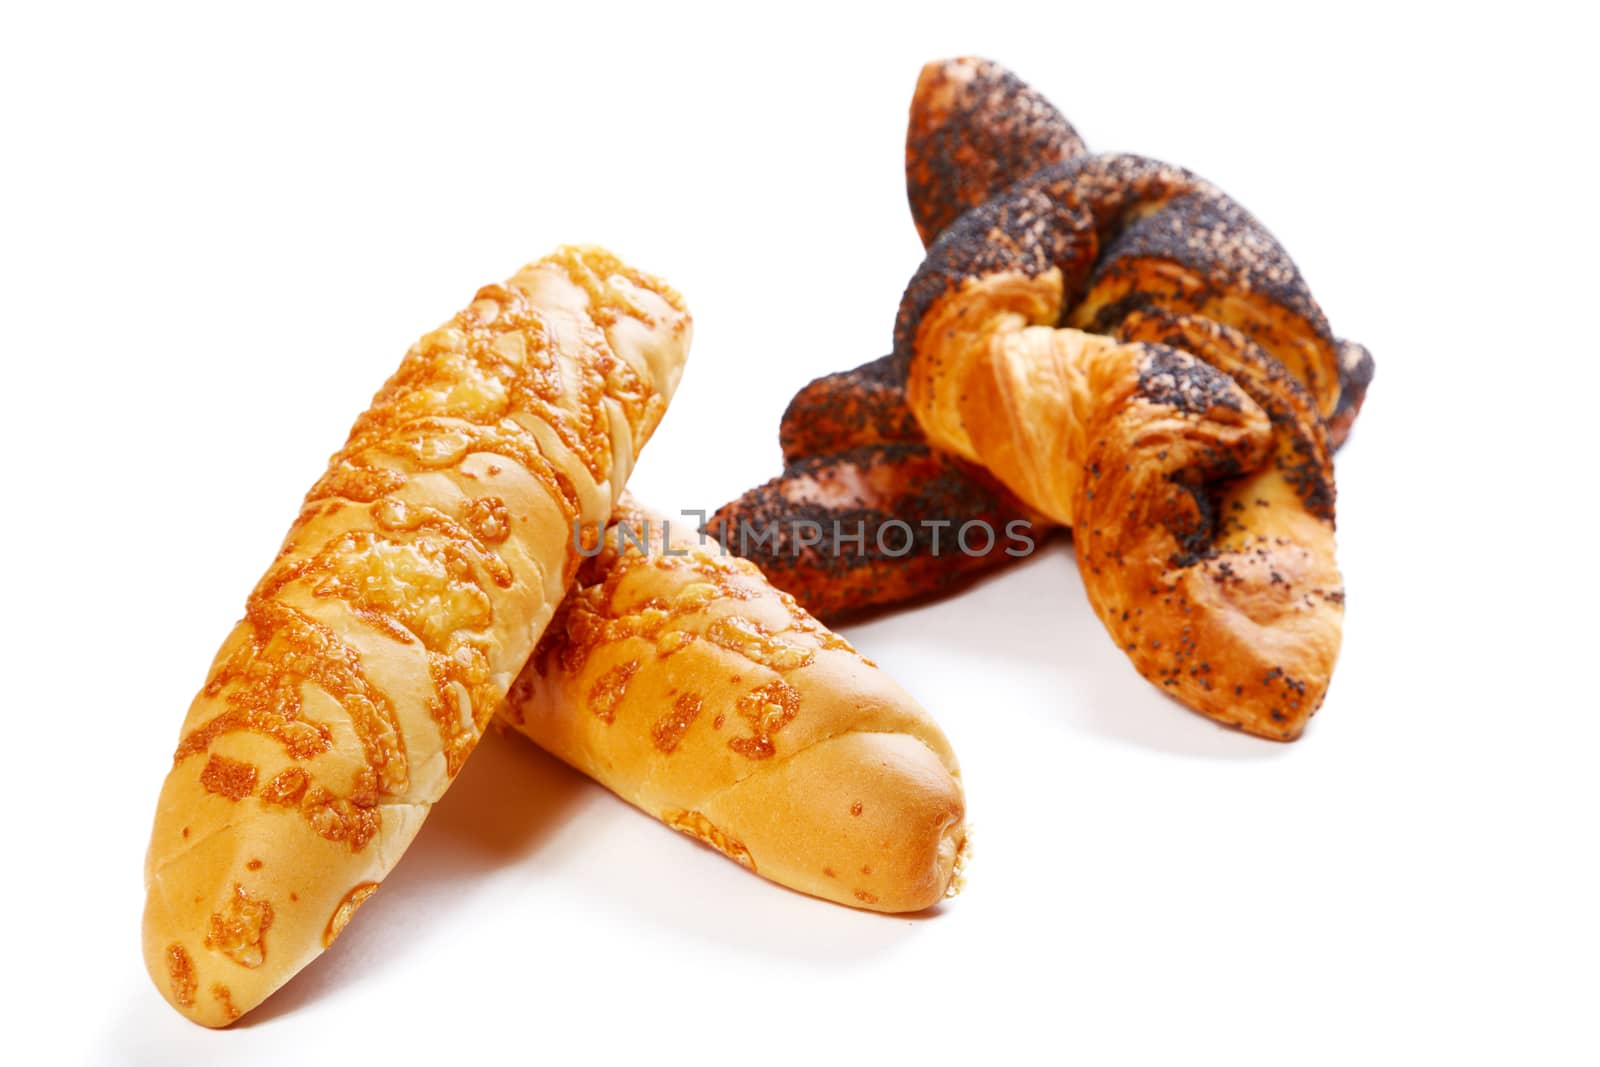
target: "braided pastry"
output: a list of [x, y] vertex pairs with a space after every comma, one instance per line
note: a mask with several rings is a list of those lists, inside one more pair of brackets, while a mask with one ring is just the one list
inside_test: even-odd
[[1082, 156], [1045, 168], [970, 211], [941, 235], [907, 289], [896, 324], [895, 361], [907, 370], [907, 401], [932, 442], [983, 465], [1026, 502], [1075, 530], [1074, 541], [1092, 605], [1143, 675], [1205, 714], [1264, 736], [1293, 739], [1322, 701], [1338, 649], [1343, 595], [1334, 559], [1331, 448], [1324, 420], [1359, 403], [1343, 399], [1348, 373], [1325, 319], [1291, 260], [1258, 222], [1223, 193], [1181, 168], [1132, 155]]
[[691, 325], [679, 295], [598, 249], [566, 248], [479, 292], [468, 308], [413, 346], [308, 495], [276, 558], [251, 595], [192, 706], [160, 798], [146, 864], [145, 958], [157, 987], [178, 1010], [205, 1025], [224, 1026], [259, 1003], [327, 946], [392, 868], [472, 750], [574, 577], [573, 522], [604, 522], [679, 379]]
[[[1322, 700], [1338, 647], [1343, 595], [1333, 557], [1332, 449], [1348, 434], [1373, 374], [1365, 348], [1335, 339], [1293, 262], [1255, 219], [1213, 186], [1181, 168], [1131, 155], [1090, 156], [1066, 120], [1010, 73], [982, 60], [958, 59], [925, 67], [912, 106], [907, 152], [908, 190], [920, 233], [937, 235], [901, 303], [890, 361], [873, 369], [877, 425], [899, 425], [898, 399], [959, 478], [982, 467], [1015, 496], [1017, 512], [1076, 527], [1074, 539], [1092, 604], [1142, 673], [1203, 713], [1266, 737], [1293, 738]], [[785, 428], [784, 438], [818, 450], [804, 461], [808, 474], [843, 461], [822, 432]], [[790, 566], [781, 579], [804, 598], [819, 585]], [[785, 450], [790, 472], [763, 491], [775, 499], [802, 464]], [[837, 394], [865, 386], [859, 371], [830, 387]], [[902, 592], [907, 583], [883, 580], [872, 591]], [[763, 554], [757, 561], [776, 572], [782, 564]]]
[[615, 524], [600, 554], [584, 562], [574, 588], [513, 688], [503, 715], [515, 728], [648, 813], [775, 882], [839, 903], [883, 912], [919, 911], [951, 892], [965, 841], [962, 789], [955, 759], [940, 729], [904, 691], [767, 581], [753, 564], [683, 538], [668, 539], [660, 518], [625, 501], [613, 519], [649, 548], [623, 537]]

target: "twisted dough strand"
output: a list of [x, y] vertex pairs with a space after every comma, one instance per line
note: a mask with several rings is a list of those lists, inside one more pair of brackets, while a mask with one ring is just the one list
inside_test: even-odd
[[1051, 103], [1004, 67], [979, 59], [961, 58], [925, 66], [920, 74], [910, 110], [905, 156], [908, 197], [915, 224], [925, 247], [968, 209], [988, 200], [1014, 182], [1047, 165], [1086, 153], [1086, 146], [1074, 128]]

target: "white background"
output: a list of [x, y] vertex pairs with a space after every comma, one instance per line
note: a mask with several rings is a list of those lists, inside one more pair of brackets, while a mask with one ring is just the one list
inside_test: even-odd
[[[912, 1061], [1024, 1052], [1078, 1063], [1595, 1062], [1597, 1042], [1596, 699], [1596, 250], [1592, 32], [1532, 3], [1478, 15], [1461, 3], [1438, 8], [1055, 2], [1030, 11], [972, 0], [955, 6], [748, 5], [702, 16], [593, 4], [448, 9], [7, 5], [0, 19], [0, 342], [3, 346], [6, 792], [2, 1041], [29, 1061], [156, 1064]], [[1096, 150], [1128, 149], [1188, 164], [1260, 215], [1298, 260], [1338, 331], [1371, 345], [1379, 373], [1353, 440], [1339, 457], [1340, 553], [1349, 593], [1344, 652], [1326, 705], [1303, 740], [1288, 747], [1220, 730], [1138, 679], [1090, 614], [1066, 543], [958, 598], [845, 630], [937, 714], [962, 758], [977, 846], [968, 892], [924, 919], [859, 914], [773, 887], [650, 820], [517, 738], [488, 738], [391, 879], [332, 951], [231, 1032], [204, 1032], [167, 1008], [142, 973], [138, 937], [147, 828], [185, 706], [310, 482], [409, 343], [487, 284], [563, 241], [598, 241], [671, 280], [691, 301], [698, 336], [682, 389], [632, 484], [659, 508], [712, 507], [777, 472], [777, 415], [799, 384], [885, 352], [899, 293], [920, 259], [901, 178], [905, 107], [922, 61], [959, 52], [1000, 58], [1055, 100]]]

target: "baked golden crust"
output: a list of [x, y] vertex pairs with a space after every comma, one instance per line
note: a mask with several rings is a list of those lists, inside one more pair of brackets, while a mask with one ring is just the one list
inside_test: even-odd
[[1208, 470], [1163, 471], [1178, 452], [1151, 428], [1152, 406], [1101, 407], [1106, 422], [1094, 429], [1078, 508], [1077, 551], [1089, 598], [1102, 622], [1144, 676], [1190, 706], [1220, 721], [1281, 741], [1296, 738], [1322, 702], [1340, 647], [1344, 594], [1335, 560], [1333, 471], [1326, 430], [1309, 395], [1279, 363], [1239, 332], [1202, 317], [1155, 313], [1130, 316], [1119, 328], [1120, 338], [1176, 348], [1205, 360], [1259, 407], [1269, 421], [1268, 453]]
[[1050, 325], [1063, 317], [1064, 272], [1051, 268], [1031, 275], [1017, 269], [969, 277], [932, 301], [917, 337], [907, 397], [926, 427], [982, 463], [1021, 499], [1074, 530], [1074, 543], [1092, 606], [1141, 673], [1195, 710], [1262, 736], [1292, 740], [1321, 703], [1338, 652], [1343, 592], [1333, 553], [1334, 490], [1326, 428], [1308, 391], [1276, 360], [1242, 332], [1200, 315], [1154, 310], [1129, 313], [1118, 326], [1121, 339]]
[[950, 892], [965, 841], [964, 804], [957, 763], [945, 737], [922, 708], [854, 649], [767, 582], [753, 565], [686, 536], [664, 541], [660, 517], [626, 504], [615, 517], [654, 543], [647, 553], [612, 530], [602, 554], [584, 564], [575, 587], [507, 699], [505, 717], [515, 728], [643, 810], [773, 881], [838, 903], [890, 913], [925, 909]]
[[603, 522], [676, 384], [689, 339], [690, 321], [678, 294], [596, 248], [565, 248], [478, 294], [467, 309], [417, 343], [359, 420], [315, 486], [190, 708], [158, 806], [146, 867], [145, 956], [157, 988], [186, 1016], [210, 1026], [225, 1025], [252, 1008], [325, 948], [389, 871], [471, 750], [552, 615], [576, 569], [571, 524]]

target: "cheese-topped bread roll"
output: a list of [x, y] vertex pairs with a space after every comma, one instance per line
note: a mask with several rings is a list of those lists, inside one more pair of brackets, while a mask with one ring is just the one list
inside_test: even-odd
[[313, 487], [272, 565], [253, 591], [189, 711], [159, 803], [147, 861], [143, 941], [147, 967], [163, 995], [191, 1020], [224, 1026], [255, 1006], [329, 945], [397, 861], [478, 740], [575, 576], [574, 524], [603, 524], [678, 380], [690, 337], [690, 317], [676, 292], [596, 248], [565, 248], [479, 293], [465, 310], [414, 345]]
[[839, 903], [890, 913], [924, 909], [952, 892], [965, 847], [964, 798], [956, 760], [941, 730], [909, 694], [765, 579], [754, 565], [689, 537], [667, 536], [660, 517], [626, 503], [619, 510], [603, 551], [582, 566], [577, 584], [513, 688], [504, 715], [514, 727], [641, 809], [777, 883]]

